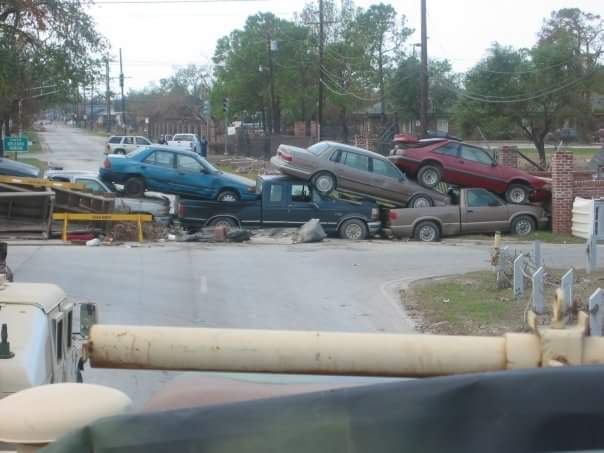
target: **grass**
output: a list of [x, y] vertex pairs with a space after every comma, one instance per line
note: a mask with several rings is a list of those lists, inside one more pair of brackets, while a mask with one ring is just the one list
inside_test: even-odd
[[[425, 280], [415, 283], [406, 291], [402, 292], [401, 299], [412, 318], [417, 321], [420, 332], [472, 335], [498, 335], [510, 331], [526, 331], [527, 327], [524, 321], [524, 315], [530, 303], [530, 283], [526, 283], [524, 296], [515, 299], [511, 288], [497, 289], [495, 273], [491, 271], [481, 271], [446, 278]], [[584, 271], [576, 271], [573, 297], [578, 307], [585, 307], [591, 294], [602, 285], [604, 278], [604, 270], [587, 276]], [[561, 277], [565, 271], [547, 269], [546, 274], [545, 296], [546, 310], [549, 310]]]
[[[46, 171], [48, 167], [47, 162], [41, 160], [36, 158], [28, 157], [24, 157], [18, 156], [17, 160], [20, 162], [32, 165], [37, 167], [40, 169], [42, 174]], [[13, 159], [12, 155], [7, 158]]]
[[226, 173], [236, 174], [240, 176], [248, 178], [255, 181], [259, 173], [257, 170], [252, 169], [241, 171], [236, 167], [218, 163], [214, 163], [214, 165], [220, 170]]
[[[547, 243], [556, 244], [574, 244], [585, 243], [585, 240], [568, 235], [556, 234], [550, 231], [540, 230], [541, 231], [536, 231], [526, 236], [507, 235], [503, 235], [503, 241], [530, 242], [537, 240]], [[461, 236], [461, 239], [480, 240], [484, 240], [493, 241], [493, 235], [485, 234], [481, 235], [478, 234], [474, 235], [469, 235]], [[455, 238], [452, 239], [454, 242]]]

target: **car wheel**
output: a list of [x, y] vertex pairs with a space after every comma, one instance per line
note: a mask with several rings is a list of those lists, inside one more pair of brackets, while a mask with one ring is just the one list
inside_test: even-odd
[[416, 227], [415, 232], [415, 239], [419, 241], [426, 242], [438, 242], [440, 239], [440, 231], [439, 227], [435, 222], [431, 221], [423, 221]]
[[357, 219], [351, 219], [346, 221], [340, 226], [339, 233], [341, 238], [345, 239], [358, 241], [359, 240], [363, 240], [367, 237], [368, 233], [367, 227], [365, 223], [361, 220]]
[[230, 190], [227, 190], [220, 192], [218, 196], [217, 197], [217, 201], [224, 202], [235, 202], [239, 201], [239, 197], [238, 193], [235, 192]]
[[139, 177], [132, 177], [127, 179], [124, 185], [124, 190], [127, 195], [133, 197], [143, 197], [146, 187], [143, 178]]
[[234, 228], [238, 226], [235, 220], [229, 217], [219, 217], [212, 220], [208, 223], [208, 226], [214, 227], [221, 226], [219, 227], [225, 226], [230, 228]]
[[422, 195], [424, 194], [416, 196], [408, 203], [408, 207], [413, 208], [428, 208], [433, 206], [433, 200], [427, 195]]
[[529, 188], [523, 185], [519, 184], [510, 184], [505, 194], [506, 199], [509, 203], [518, 204], [526, 204], [529, 200]]
[[520, 236], [526, 236], [532, 233], [536, 228], [534, 219], [528, 216], [520, 216], [513, 220], [511, 230], [512, 234]]
[[114, 154], [123, 155], [127, 154], [126, 153], [125, 150], [121, 149], [117, 149]]
[[428, 188], [432, 188], [436, 186], [440, 183], [441, 179], [442, 173], [441, 169], [437, 166], [433, 165], [425, 165], [418, 171], [417, 178], [418, 182], [423, 186]]
[[334, 175], [330, 173], [326, 172], [319, 172], [314, 176], [312, 180], [313, 184], [317, 191], [324, 195], [331, 193], [336, 187], [336, 180]]

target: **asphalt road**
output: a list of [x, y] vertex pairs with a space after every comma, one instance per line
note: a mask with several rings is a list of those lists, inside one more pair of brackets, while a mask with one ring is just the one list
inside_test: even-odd
[[47, 131], [38, 133], [42, 143], [43, 152], [35, 156], [40, 159], [48, 162], [54, 166], [60, 166], [67, 170], [76, 170], [97, 171], [102, 164], [104, 157], [103, 151], [106, 141], [106, 137], [98, 136], [82, 132], [81, 130], [70, 127], [58, 125], [46, 126]]

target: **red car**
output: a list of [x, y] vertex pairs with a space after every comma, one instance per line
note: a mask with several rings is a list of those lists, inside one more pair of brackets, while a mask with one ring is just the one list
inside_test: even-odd
[[498, 164], [489, 153], [480, 148], [449, 139], [431, 139], [410, 143], [406, 146], [395, 148], [390, 158], [396, 166], [411, 176], [415, 176], [418, 182], [425, 187], [432, 188], [442, 181], [454, 185], [484, 188], [498, 194], [504, 195], [508, 202], [520, 204], [532, 201], [544, 201], [550, 196], [548, 179], [533, 176], [526, 172], [515, 168]]

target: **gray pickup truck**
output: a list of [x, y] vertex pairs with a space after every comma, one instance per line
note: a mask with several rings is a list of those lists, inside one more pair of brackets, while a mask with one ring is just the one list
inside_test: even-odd
[[543, 208], [539, 206], [507, 204], [501, 199], [487, 190], [478, 188], [466, 188], [451, 192], [452, 205], [442, 207], [394, 209], [389, 212], [389, 228], [396, 237], [413, 237], [420, 241], [429, 242], [438, 241], [441, 237], [464, 234], [483, 233], [491, 233], [496, 231], [509, 232], [516, 235], [527, 235], [539, 228], [545, 227], [549, 221]]

